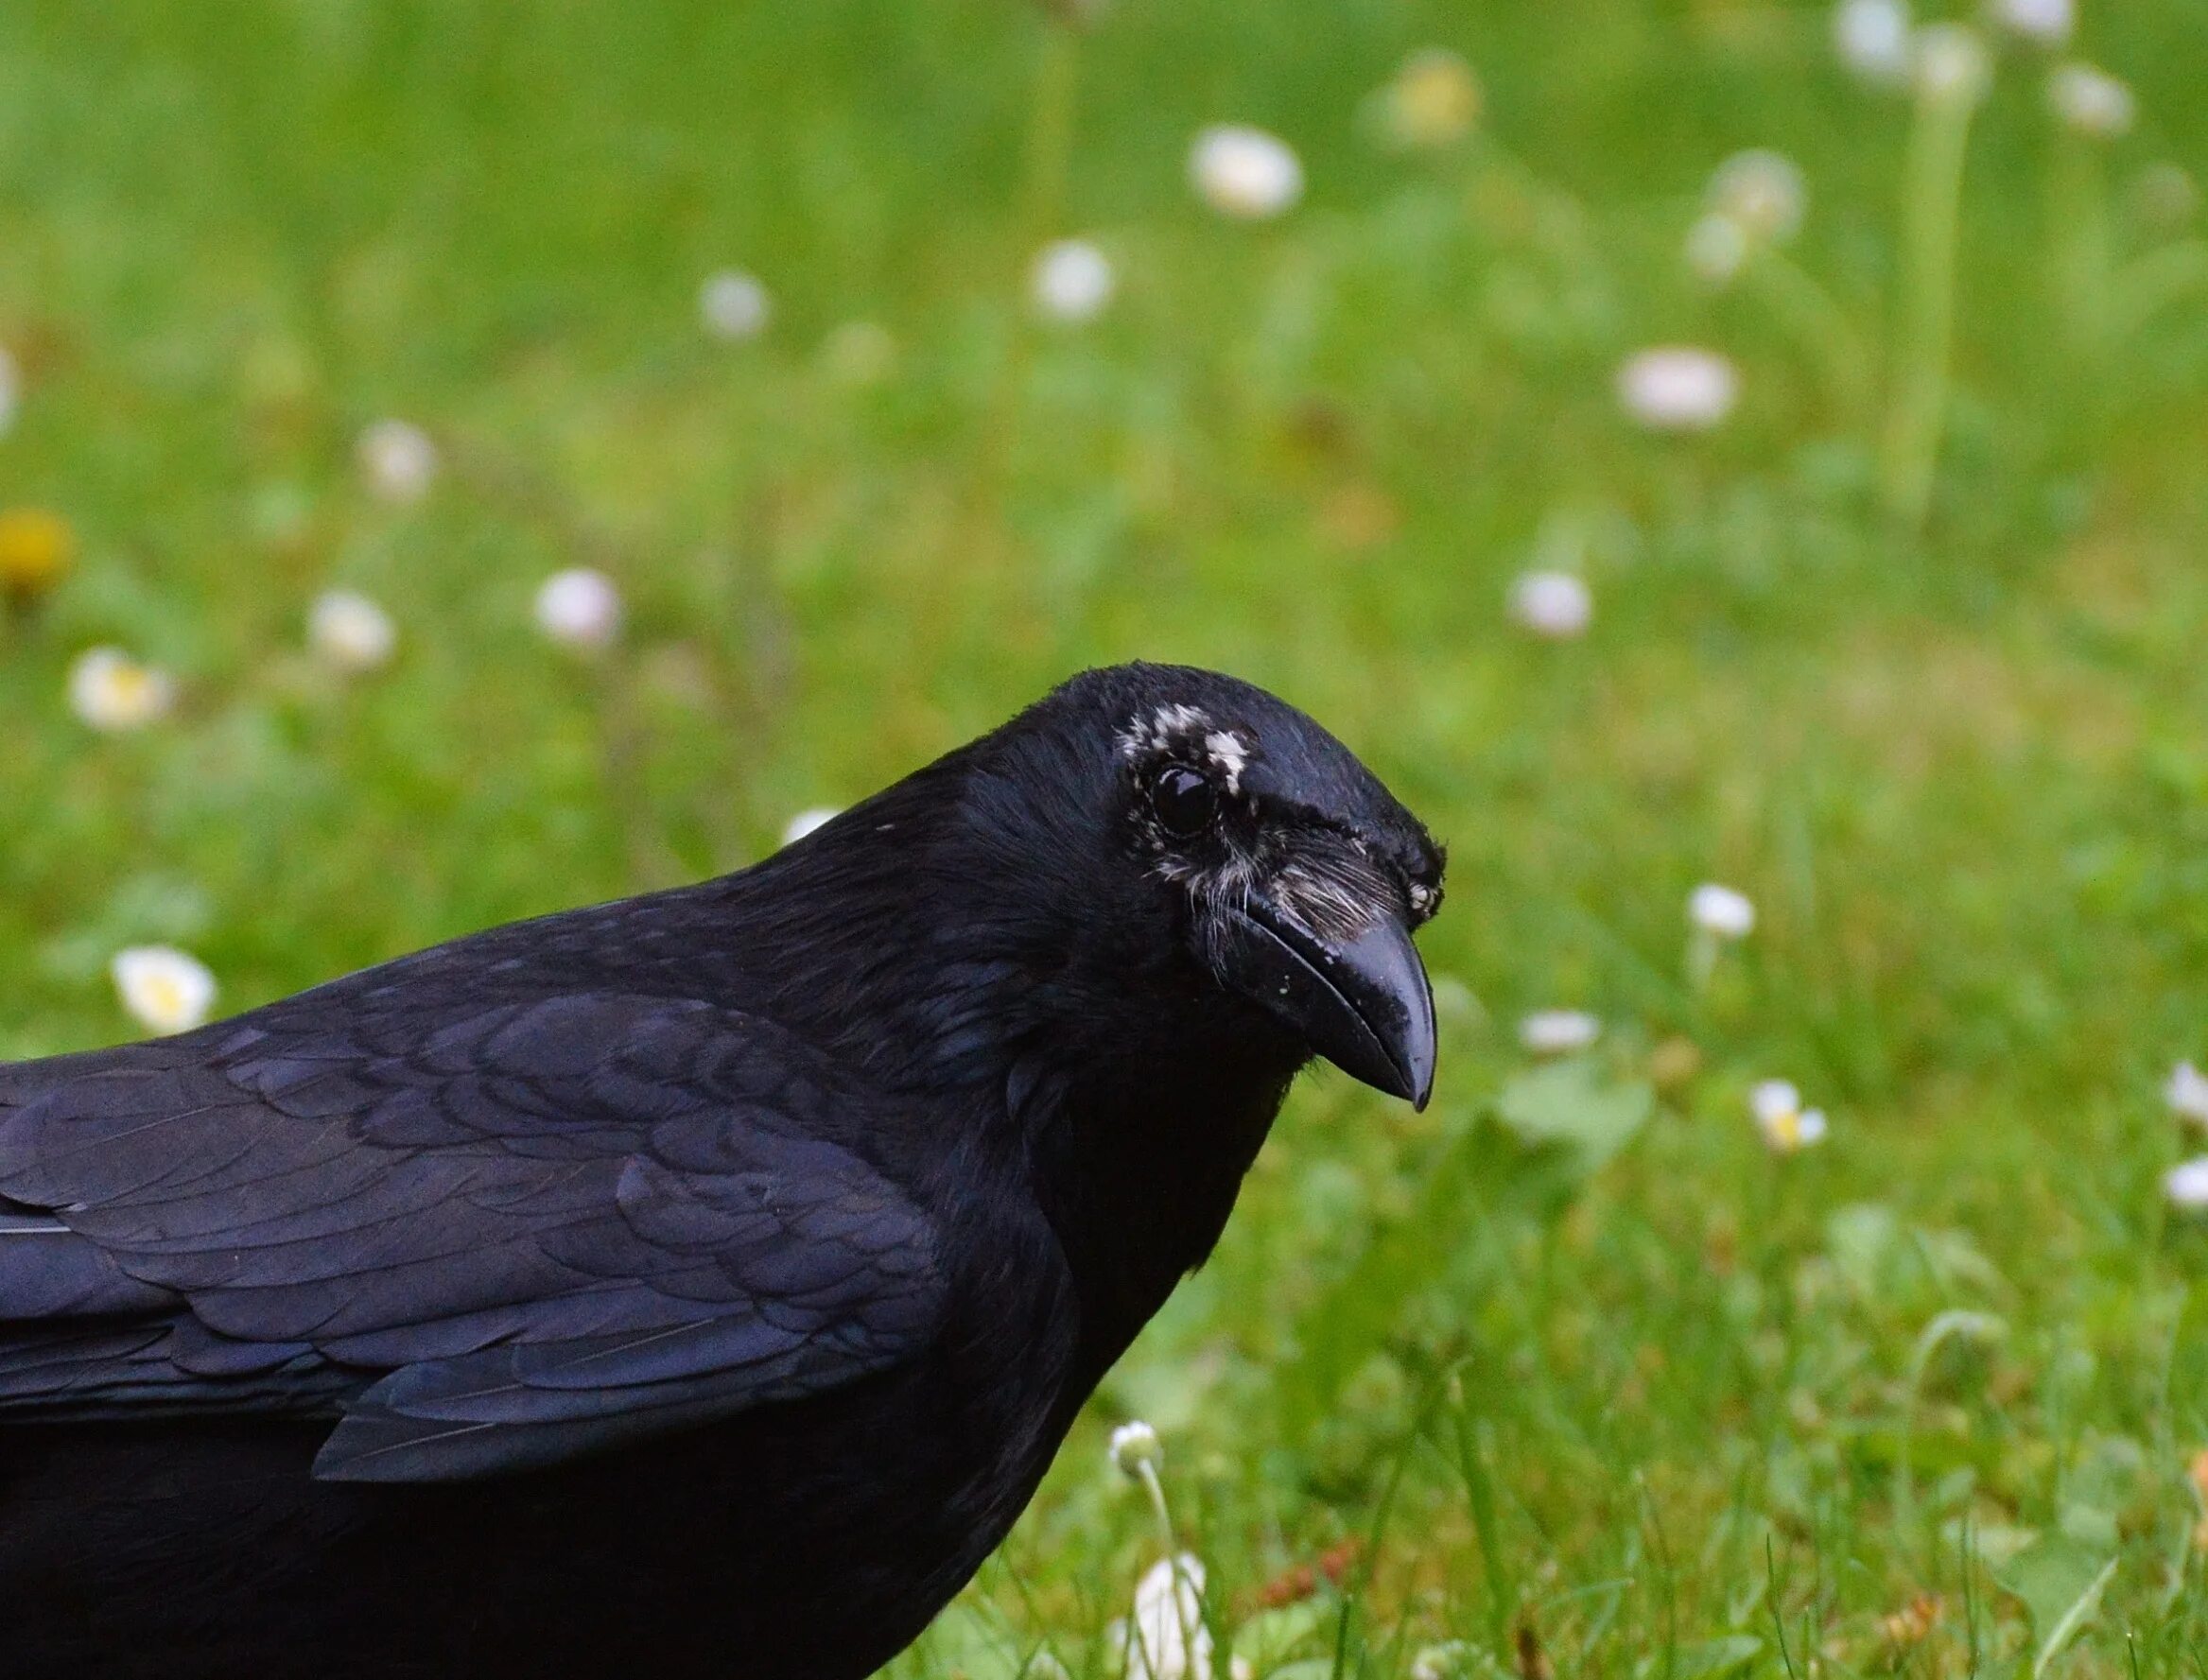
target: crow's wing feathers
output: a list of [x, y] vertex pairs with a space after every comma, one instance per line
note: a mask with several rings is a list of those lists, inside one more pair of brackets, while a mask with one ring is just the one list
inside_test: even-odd
[[833, 1100], [803, 1047], [773, 1026], [700, 1004], [599, 995], [498, 1004], [411, 1038], [389, 1022], [397, 1001], [383, 992], [318, 1009], [316, 993], [221, 1036], [0, 1069], [0, 1409], [76, 1416], [144, 1410], [326, 1410], [339, 1399], [343, 1414], [317, 1466], [325, 1477], [444, 1480], [540, 1464], [642, 1433], [822, 1390], [892, 1364], [927, 1342], [942, 1301], [930, 1221], [859, 1155], [818, 1135]]

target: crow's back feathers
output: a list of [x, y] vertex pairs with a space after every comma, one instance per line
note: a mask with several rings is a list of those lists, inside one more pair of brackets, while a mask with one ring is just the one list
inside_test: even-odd
[[845, 1382], [924, 1346], [942, 1303], [932, 1223], [866, 1161], [818, 1134], [818, 1110], [838, 1100], [803, 1046], [768, 1023], [700, 1003], [600, 993], [499, 1002], [393, 1033], [391, 994], [370, 993], [339, 1009], [325, 991], [200, 1037], [0, 1071], [0, 1411], [61, 1417], [204, 1409], [343, 1411], [317, 1466], [325, 1477], [430, 1481], [506, 1470]]

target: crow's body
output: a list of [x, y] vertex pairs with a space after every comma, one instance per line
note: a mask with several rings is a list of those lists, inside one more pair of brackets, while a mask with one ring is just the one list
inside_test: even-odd
[[1315, 1045], [1367, 1077], [1422, 1098], [1432, 1034], [1404, 927], [1432, 910], [1440, 862], [1417, 825], [1323, 731], [1260, 692], [1205, 673], [1131, 667], [1088, 677], [756, 868], [702, 886], [490, 930], [172, 1040], [0, 1069], [0, 1665], [12, 1676], [700, 1675], [858, 1680], [913, 1638], [1013, 1524], [1086, 1396], [1181, 1276], [1208, 1254], [1290, 1080]]

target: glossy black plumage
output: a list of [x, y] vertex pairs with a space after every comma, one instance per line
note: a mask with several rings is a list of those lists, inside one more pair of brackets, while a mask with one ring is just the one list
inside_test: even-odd
[[[1431, 1072], [1431, 1013], [1404, 932], [1438, 902], [1440, 860], [1422, 828], [1323, 730], [1255, 688], [1196, 670], [1136, 667], [1093, 673], [755, 869], [701, 886], [489, 930], [173, 1040], [0, 1068], [0, 1664], [10, 1675], [696, 1674], [858, 1680], [913, 1637], [1010, 1527], [1085, 1397], [1179, 1278], [1208, 1253], [1291, 1078], [1315, 1048], [1421, 1101]], [[1222, 812], [1203, 835], [1184, 834], [1188, 774], [1215, 780]], [[1183, 799], [1174, 834], [1158, 830], [1150, 788], [1170, 769]]]

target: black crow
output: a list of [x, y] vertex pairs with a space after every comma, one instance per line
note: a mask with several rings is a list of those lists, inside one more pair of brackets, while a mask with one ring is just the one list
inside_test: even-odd
[[1087, 1395], [1183, 1275], [1207, 1258], [1295, 1073], [1313, 1055], [1421, 1105], [1435, 1064], [1432, 998], [1410, 932], [1439, 907], [1443, 857], [1419, 823], [1313, 720], [1252, 685], [1196, 669], [1134, 665], [1091, 672], [755, 867], [714, 882], [479, 932], [176, 1038], [0, 1068], [0, 1671], [14, 1680], [636, 1675], [652, 1680], [860, 1680], [913, 1638], [1009, 1530]]

